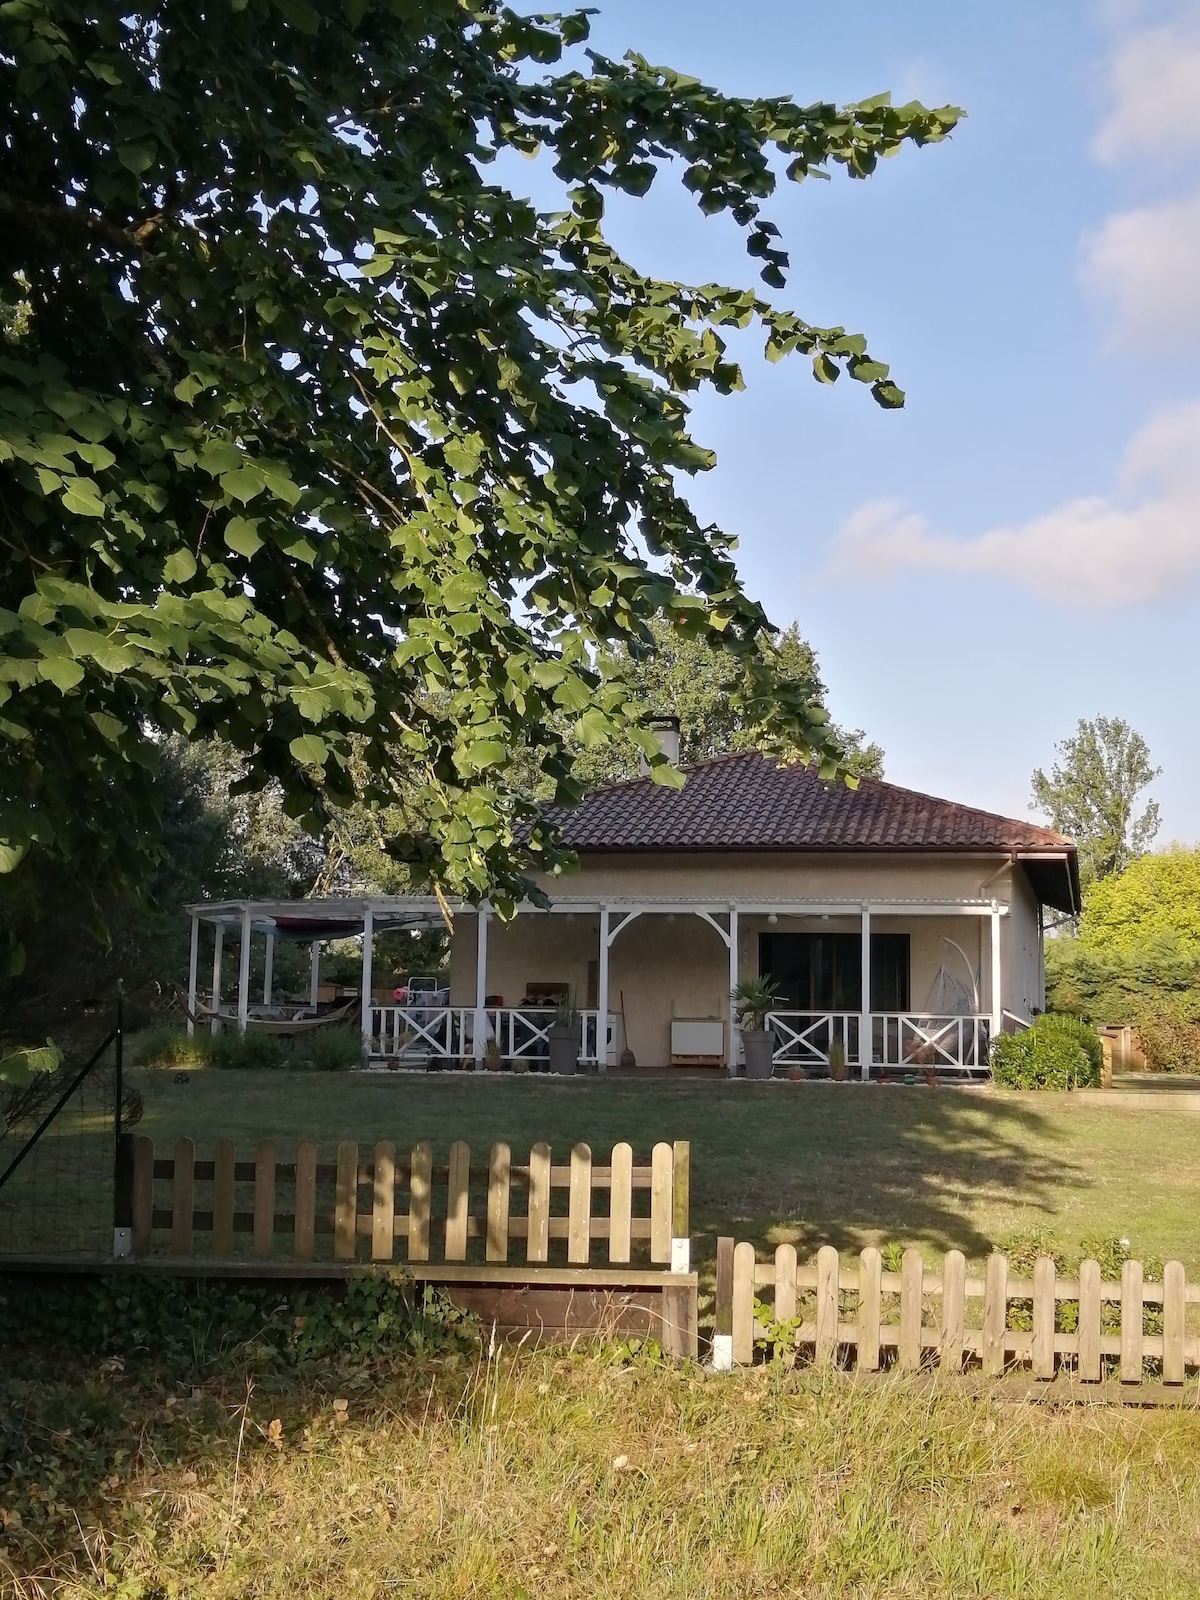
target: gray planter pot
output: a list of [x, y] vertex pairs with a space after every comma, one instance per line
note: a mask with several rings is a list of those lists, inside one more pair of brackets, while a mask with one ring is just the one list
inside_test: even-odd
[[773, 1061], [774, 1035], [768, 1030], [762, 1030], [741, 1028], [740, 1032], [743, 1048], [746, 1078], [751, 1079], [770, 1079], [773, 1074]]
[[573, 1074], [577, 1072], [580, 1045], [578, 1029], [569, 1027], [552, 1026], [548, 1031], [549, 1069], [553, 1074]]

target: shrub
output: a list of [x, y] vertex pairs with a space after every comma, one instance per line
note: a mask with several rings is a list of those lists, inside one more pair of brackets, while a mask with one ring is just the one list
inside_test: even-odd
[[352, 1026], [336, 1026], [318, 1029], [296, 1039], [293, 1044], [291, 1065], [295, 1067], [306, 1066], [318, 1072], [348, 1071], [363, 1066], [363, 1044], [361, 1030]]
[[1049, 1089], [1066, 1090], [1098, 1083], [1103, 1056], [1101, 1044], [1094, 1030], [1078, 1018], [1063, 1014], [1049, 1013], [1037, 1018], [1031, 1029], [1015, 1034], [1001, 1034], [992, 1044], [991, 1061], [994, 1081], [1001, 1086], [1024, 1089]]
[[187, 1070], [203, 1066], [209, 1055], [210, 1037], [205, 1031], [189, 1036], [181, 1026], [159, 1023], [145, 1029], [131, 1040], [130, 1054], [133, 1064]]
[[211, 1038], [208, 1049], [208, 1060], [213, 1067], [231, 1069], [277, 1069], [290, 1065], [289, 1041], [282, 1037], [251, 1029], [242, 1035], [235, 1026], [227, 1026]]
[[1194, 995], [1162, 995], [1153, 1001], [1147, 1000], [1137, 1007], [1133, 1015], [1133, 1023], [1142, 1044], [1148, 1065], [1155, 1071], [1200, 1074], [1200, 1023], [1195, 1014], [1196, 1008]]

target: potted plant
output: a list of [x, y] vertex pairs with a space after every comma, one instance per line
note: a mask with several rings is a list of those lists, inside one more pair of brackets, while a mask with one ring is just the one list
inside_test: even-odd
[[835, 1082], [847, 1082], [847, 1067], [845, 1047], [843, 1040], [836, 1038], [831, 1041], [829, 1048], [829, 1062], [831, 1079]]
[[767, 1015], [774, 1007], [779, 995], [778, 986], [768, 979], [760, 978], [741, 982], [733, 992], [733, 1006], [742, 1041], [746, 1075], [747, 1079], [769, 1079], [773, 1072], [774, 1036], [766, 1025]]
[[547, 1033], [549, 1056], [549, 1072], [559, 1074], [573, 1074], [577, 1071], [580, 1049], [581, 1018], [579, 1012], [567, 1001], [559, 1004]]
[[485, 1045], [485, 1070], [498, 1073], [501, 1069], [501, 1054], [499, 1041], [493, 1037], [486, 1040]]

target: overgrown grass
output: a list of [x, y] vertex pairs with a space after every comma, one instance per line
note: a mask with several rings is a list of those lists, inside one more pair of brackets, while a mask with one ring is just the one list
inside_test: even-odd
[[874, 1384], [763, 1368], [720, 1379], [607, 1350], [560, 1354], [501, 1351], [366, 1363], [356, 1358], [299, 1373], [222, 1376], [189, 1383], [106, 1364], [55, 1374], [36, 1364], [0, 1378], [0, 1410], [21, 1447], [0, 1496], [8, 1511], [0, 1587], [15, 1600], [190, 1596], [236, 1600], [470, 1596], [477, 1599], [721, 1600], [773, 1594], [801, 1597], [1061, 1597], [1166, 1600], [1195, 1594], [1200, 1522], [1200, 1418], [1195, 1413], [1005, 1404], [895, 1378]]

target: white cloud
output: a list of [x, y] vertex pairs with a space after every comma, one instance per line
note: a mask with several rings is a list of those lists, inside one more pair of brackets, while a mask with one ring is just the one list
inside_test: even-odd
[[1200, 147], [1200, 14], [1200, 5], [1192, 3], [1176, 21], [1127, 35], [1116, 47], [1110, 65], [1111, 111], [1094, 138], [1093, 150], [1098, 159], [1110, 162], [1141, 156], [1151, 157], [1159, 165], [1174, 162]]
[[1117, 332], [1126, 341], [1169, 339], [1189, 340], [1200, 337], [1200, 194], [1110, 215], [1095, 234], [1084, 240], [1082, 272], [1087, 284], [1115, 302], [1118, 315]]
[[933, 531], [925, 517], [904, 509], [897, 501], [872, 501], [860, 507], [841, 528], [831, 575], [882, 580], [906, 572], [986, 576], [1032, 590], [1046, 599], [1092, 607], [1145, 604], [1165, 599], [1200, 581], [1200, 400], [1159, 414], [1140, 430], [1128, 445], [1114, 493], [1071, 499], [1042, 516], [972, 538], [952, 537]]

